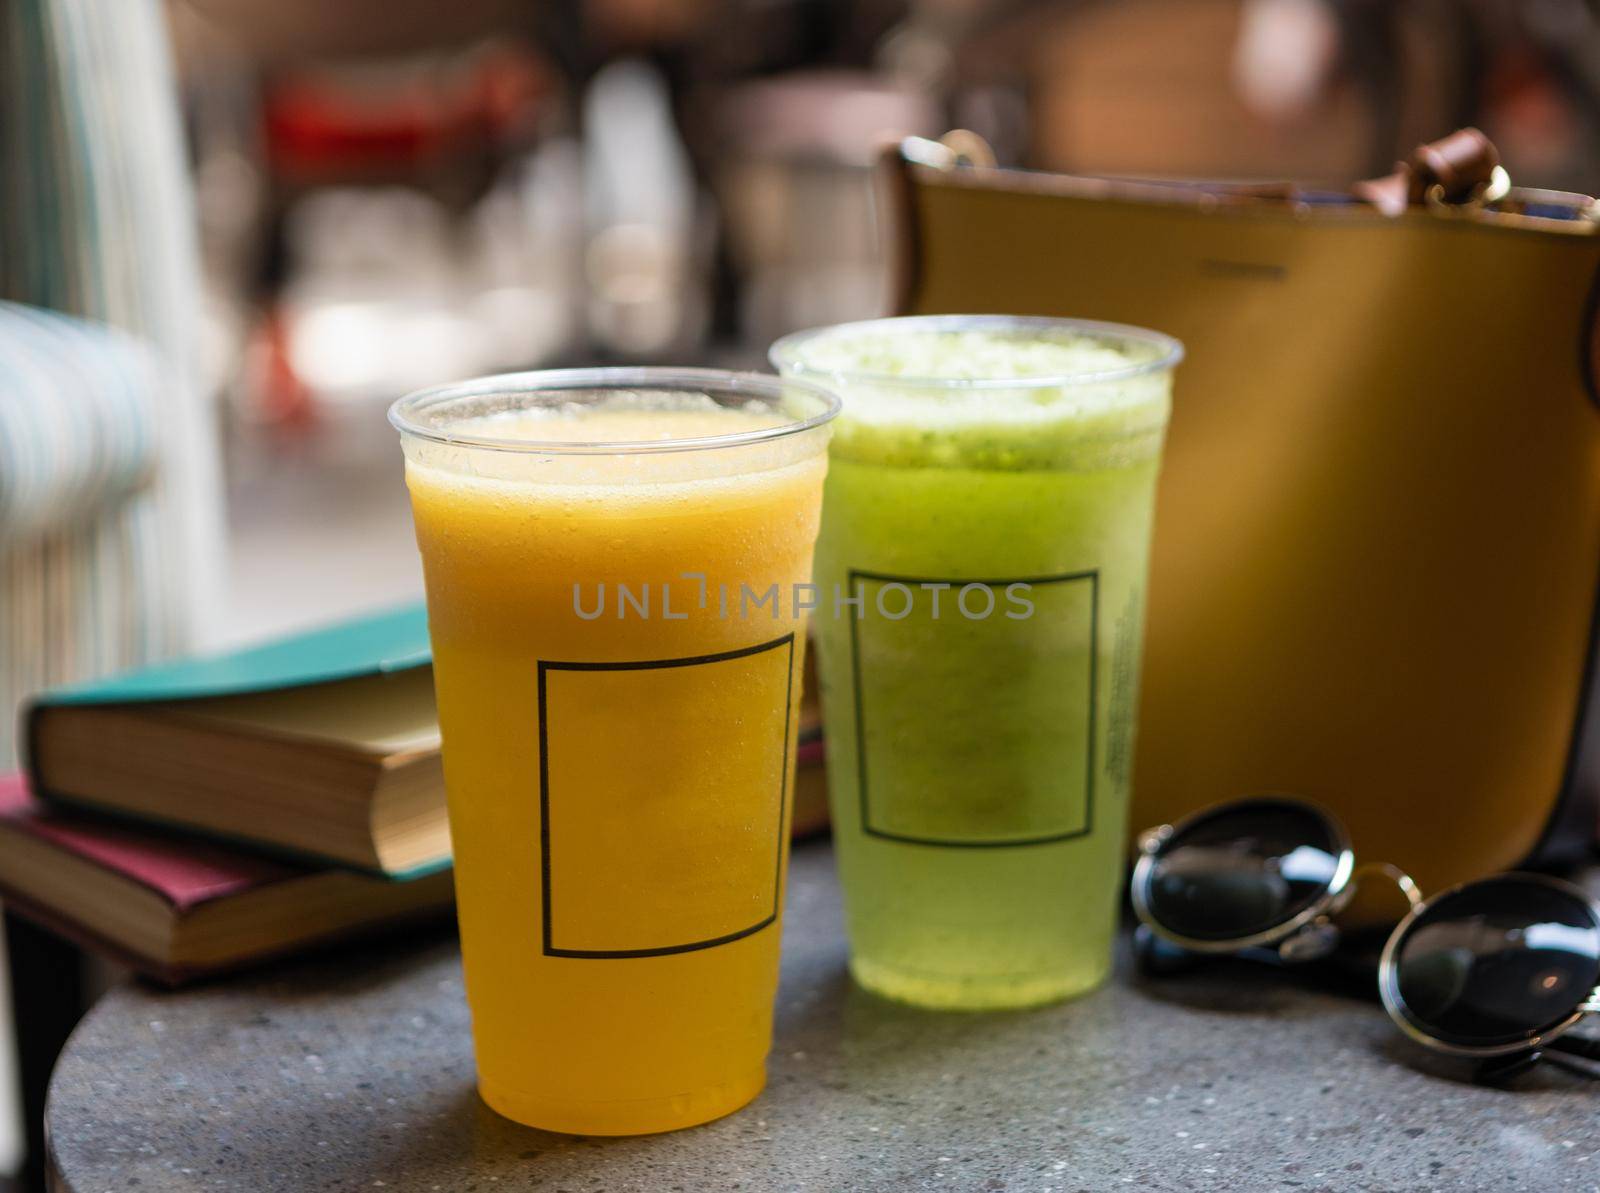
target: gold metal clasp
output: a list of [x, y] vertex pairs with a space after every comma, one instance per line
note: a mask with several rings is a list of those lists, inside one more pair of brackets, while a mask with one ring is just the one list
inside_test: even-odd
[[946, 171], [962, 166], [992, 169], [996, 164], [996, 158], [991, 146], [981, 135], [966, 129], [954, 129], [936, 141], [920, 137], [907, 137], [900, 145], [905, 157], [917, 164]]
[[1457, 213], [1481, 210], [1506, 198], [1512, 188], [1512, 182], [1508, 172], [1503, 166], [1495, 165], [1488, 180], [1477, 185], [1467, 197], [1458, 201], [1452, 201], [1446, 198], [1444, 183], [1436, 182], [1426, 188], [1423, 200], [1430, 209], [1446, 213]]

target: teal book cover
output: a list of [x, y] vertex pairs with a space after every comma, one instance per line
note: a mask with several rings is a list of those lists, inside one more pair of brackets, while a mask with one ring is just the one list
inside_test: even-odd
[[425, 666], [431, 662], [425, 607], [421, 602], [238, 650], [176, 660], [79, 685], [52, 690], [35, 697], [28, 706], [113, 704], [207, 698], [286, 689]]
[[35, 792], [47, 801], [115, 817], [165, 825], [186, 832], [233, 841], [252, 849], [320, 862], [331, 861], [403, 881], [449, 867], [448, 856], [398, 870], [365, 865], [224, 830], [121, 805], [119, 801], [61, 789], [41, 763], [40, 726], [44, 716], [55, 709], [113, 709], [194, 701], [199, 706], [210, 700], [303, 689], [371, 676], [398, 676], [432, 664], [425, 607], [419, 602], [243, 648], [174, 660], [85, 683], [49, 690], [26, 701], [23, 712], [24, 761]]

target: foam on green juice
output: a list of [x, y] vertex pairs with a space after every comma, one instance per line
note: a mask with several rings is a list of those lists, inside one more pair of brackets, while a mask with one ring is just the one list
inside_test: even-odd
[[[847, 327], [819, 335], [802, 346], [805, 371], [828, 378], [846, 397], [846, 409], [835, 431], [834, 455], [887, 464], [1003, 469], [1074, 468], [1094, 465], [1110, 455], [1129, 459], [1158, 452], [1168, 412], [1169, 379], [1164, 371], [1138, 371], [1166, 351], [1159, 342], [1118, 344], [1071, 332], [960, 330], [908, 330], [888, 333]], [[1038, 378], [1039, 386], [1016, 384]]]

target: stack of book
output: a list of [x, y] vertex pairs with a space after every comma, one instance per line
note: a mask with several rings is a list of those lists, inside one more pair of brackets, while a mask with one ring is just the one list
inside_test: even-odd
[[[448, 915], [452, 900], [449, 838], [424, 610], [415, 606], [231, 654], [188, 660], [42, 695], [25, 710], [27, 776], [0, 776], [0, 897], [13, 909], [169, 985], [232, 969], [346, 936]], [[819, 716], [808, 674], [793, 820], [795, 835], [818, 831], [827, 821]]]

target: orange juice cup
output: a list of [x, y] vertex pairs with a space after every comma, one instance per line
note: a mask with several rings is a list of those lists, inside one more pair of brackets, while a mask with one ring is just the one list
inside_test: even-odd
[[733, 1112], [763, 1088], [776, 984], [807, 599], [834, 397], [809, 384], [700, 370], [606, 369], [513, 374], [415, 394], [398, 402], [389, 416], [401, 433], [427, 595], [456, 869], [458, 911], [481, 1095], [500, 1114], [534, 1127], [579, 1134], [639, 1134], [683, 1128]]

